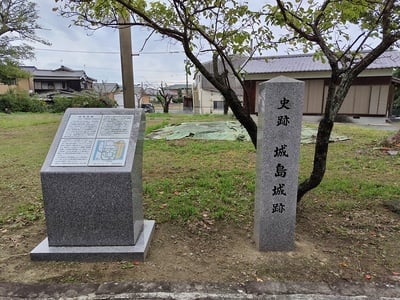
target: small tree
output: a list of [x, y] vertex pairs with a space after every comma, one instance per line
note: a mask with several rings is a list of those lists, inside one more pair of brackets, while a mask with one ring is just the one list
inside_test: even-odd
[[[329, 140], [335, 118], [355, 78], [376, 59], [400, 39], [399, 25], [400, 21], [399, 0], [347, 0], [339, 1], [335, 0], [307, 1], [298, 0], [284, 1], [276, 0], [276, 5], [265, 4], [261, 11], [251, 11], [246, 3], [235, 0], [180, 0], [158, 1], [130, 0], [98, 1], [76, 0], [72, 1], [56, 0], [65, 3], [61, 10], [63, 15], [75, 18], [75, 24], [92, 28], [102, 26], [118, 26], [118, 14], [131, 15], [131, 21], [122, 25], [142, 26], [180, 43], [187, 57], [197, 69], [221, 94], [237, 119], [246, 129], [254, 145], [257, 146], [257, 126], [251, 117], [247, 102], [243, 105], [231, 85], [228, 75], [234, 76], [242, 85], [246, 94], [240, 70], [234, 66], [233, 60], [237, 54], [250, 57], [257, 51], [277, 47], [270, 30], [279, 25], [289, 33], [276, 42], [290, 43], [297, 49], [303, 47], [305, 51], [317, 50], [314, 58], [326, 60], [331, 67], [332, 71], [324, 115], [319, 125], [312, 172], [309, 178], [299, 185], [298, 196], [299, 202], [305, 193], [318, 186], [325, 174]], [[210, 53], [213, 63], [210, 71], [199, 59], [201, 53]]]
[[161, 103], [163, 110], [164, 113], [168, 113], [169, 111], [169, 106], [174, 97], [172, 94], [170, 94], [166, 86], [161, 82], [160, 89], [159, 87], [158, 92], [156, 96], [159, 103]]
[[18, 77], [26, 77], [29, 75], [20, 70], [18, 66], [18, 62], [23, 59], [29, 59], [34, 57], [33, 47], [24, 42], [37, 42], [48, 45], [49, 43], [36, 35], [36, 31], [42, 28], [37, 23], [38, 17], [36, 3], [24, 0], [3, 0], [0, 5], [0, 80], [6, 81]]
[[352, 84], [359, 74], [363, 71], [376, 59], [397, 42], [400, 38], [400, 1], [392, 0], [377, 1], [371, 0], [345, 0], [341, 1], [329, 0], [310, 2], [306, 5], [301, 1], [286, 1], [276, 0], [277, 6], [265, 5], [266, 20], [269, 24], [278, 25], [289, 30], [288, 34], [282, 36], [280, 41], [290, 44], [296, 47], [303, 47], [303, 51], [318, 50], [315, 54], [315, 59], [320, 59], [328, 62], [331, 68], [331, 74], [328, 86], [328, 92], [324, 114], [319, 124], [315, 148], [313, 167], [311, 175], [298, 186], [298, 201], [300, 201], [304, 194], [319, 185], [325, 175], [329, 141], [335, 118]]

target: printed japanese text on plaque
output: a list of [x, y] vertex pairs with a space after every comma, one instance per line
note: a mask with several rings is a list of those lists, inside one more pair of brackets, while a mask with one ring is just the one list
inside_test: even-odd
[[133, 115], [71, 115], [68, 122], [53, 159], [51, 166], [124, 166], [125, 164], [130, 135], [133, 122]]

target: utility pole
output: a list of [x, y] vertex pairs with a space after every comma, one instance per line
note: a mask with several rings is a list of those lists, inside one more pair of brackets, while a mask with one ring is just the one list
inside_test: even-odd
[[[123, 89], [123, 94], [124, 108], [135, 108], [134, 80], [133, 73], [132, 51], [131, 32], [131, 27], [128, 25], [119, 25], [120, 52], [121, 60], [122, 81]], [[118, 20], [119, 23], [129, 23], [129, 17], [125, 18], [120, 16]]]

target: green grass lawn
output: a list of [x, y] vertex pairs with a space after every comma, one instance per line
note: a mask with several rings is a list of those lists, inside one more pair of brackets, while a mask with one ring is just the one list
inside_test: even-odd
[[[255, 182], [255, 150], [251, 142], [230, 141], [178, 140], [174, 141], [154, 140], [146, 139], [144, 145], [143, 183], [144, 191], [144, 203], [146, 218], [154, 219], [159, 223], [167, 222], [186, 223], [206, 219], [210, 222], [220, 221], [247, 224], [252, 223]], [[390, 156], [383, 152], [375, 149], [390, 132], [363, 128], [353, 125], [337, 124], [334, 130], [336, 134], [350, 137], [349, 141], [330, 144], [327, 173], [321, 185], [303, 198], [301, 208], [318, 207], [335, 214], [380, 206], [383, 201], [398, 198], [400, 194], [400, 156]], [[43, 217], [39, 172], [60, 121], [62, 115], [45, 113], [39, 114], [21, 114], [0, 114], [0, 196], [3, 204], [0, 213], [0, 224], [22, 225], [31, 220]], [[147, 133], [162, 126], [184, 122], [226, 120], [232, 117], [217, 115], [149, 114], [147, 118]], [[312, 165], [313, 145], [303, 145], [301, 149], [300, 178], [304, 179], [310, 172]]]

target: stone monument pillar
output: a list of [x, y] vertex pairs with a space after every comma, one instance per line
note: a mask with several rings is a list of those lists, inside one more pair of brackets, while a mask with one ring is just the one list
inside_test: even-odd
[[66, 111], [41, 170], [41, 180], [48, 237], [43, 240], [31, 253], [31, 260], [144, 260], [154, 228], [154, 221], [144, 220], [142, 201], [142, 168], [145, 115], [142, 109], [87, 109], [73, 108]]
[[256, 181], [254, 234], [257, 248], [261, 251], [290, 251], [294, 249], [294, 237], [295, 231], [299, 159], [304, 91], [304, 82], [280, 76], [260, 84], [260, 95], [258, 123], [256, 170]]

